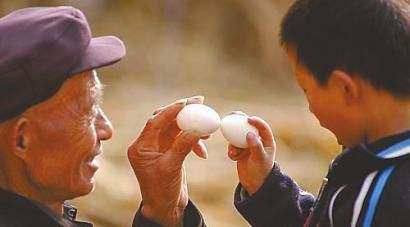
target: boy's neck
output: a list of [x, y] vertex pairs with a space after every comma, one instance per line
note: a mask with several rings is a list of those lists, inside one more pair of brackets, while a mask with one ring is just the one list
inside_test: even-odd
[[368, 113], [369, 113], [367, 124], [368, 126], [366, 136], [367, 142], [371, 143], [378, 140], [383, 138], [401, 133], [410, 130], [410, 101], [393, 101], [391, 102], [384, 102], [383, 105], [377, 105], [372, 106]]

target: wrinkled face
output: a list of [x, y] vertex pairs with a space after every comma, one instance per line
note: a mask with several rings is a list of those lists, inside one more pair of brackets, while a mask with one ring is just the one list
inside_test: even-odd
[[297, 57], [294, 51], [290, 50], [287, 53], [292, 64], [293, 71], [299, 85], [303, 90], [309, 104], [309, 109], [315, 116], [323, 127], [331, 131], [336, 137], [339, 144], [349, 147], [352, 147], [358, 144], [362, 139], [362, 125], [362, 121], [360, 117], [359, 110], [353, 105], [348, 105], [342, 86], [339, 86], [337, 82], [331, 81], [324, 85], [320, 84], [306, 67], [298, 61]]
[[94, 70], [74, 76], [66, 81], [57, 93], [50, 99], [28, 110], [26, 116], [30, 119], [28, 127], [32, 133], [31, 138], [27, 141], [29, 149], [25, 160], [31, 179], [41, 190], [46, 192], [51, 196], [68, 199], [87, 194], [92, 191], [94, 184], [93, 177], [99, 166], [95, 158], [101, 154], [101, 141], [110, 139], [112, 135], [112, 126], [100, 107], [100, 101], [102, 93], [102, 87]]

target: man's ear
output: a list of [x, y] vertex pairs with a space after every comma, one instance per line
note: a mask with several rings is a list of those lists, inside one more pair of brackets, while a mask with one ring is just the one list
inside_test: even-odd
[[345, 101], [347, 105], [357, 102], [360, 97], [360, 91], [359, 86], [353, 78], [352, 76], [343, 71], [339, 70], [333, 70], [331, 74], [328, 81], [328, 84], [333, 87], [341, 94]]
[[10, 146], [14, 154], [19, 157], [23, 159], [27, 156], [27, 153], [29, 149], [31, 135], [30, 137], [29, 122], [29, 121], [26, 117], [22, 117], [18, 119], [14, 122], [14, 123], [11, 130], [12, 134], [10, 142]]

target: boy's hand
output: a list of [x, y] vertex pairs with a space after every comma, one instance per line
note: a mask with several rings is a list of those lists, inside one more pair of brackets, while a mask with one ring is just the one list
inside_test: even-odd
[[276, 147], [272, 132], [269, 126], [265, 121], [258, 117], [251, 117], [247, 119], [249, 123], [257, 128], [260, 134], [260, 138], [250, 131], [247, 136], [247, 142], [250, 148], [243, 149], [232, 146], [234, 145], [229, 145], [228, 150], [228, 155], [232, 160], [237, 161], [237, 169], [240, 182], [246, 191], [250, 194], [257, 192], [262, 185], [273, 167], [274, 163]]

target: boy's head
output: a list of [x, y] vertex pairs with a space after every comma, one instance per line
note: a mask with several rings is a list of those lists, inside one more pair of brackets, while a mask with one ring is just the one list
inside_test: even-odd
[[340, 143], [347, 146], [354, 146], [366, 139], [371, 134], [369, 124], [375, 123], [369, 120], [369, 116], [376, 113], [367, 113], [363, 110], [369, 110], [370, 103], [373, 107], [391, 102], [408, 102], [410, 98], [410, 2], [406, 0], [296, 0], [291, 7], [282, 21], [281, 34], [281, 43], [285, 48], [293, 64], [296, 76], [300, 85], [306, 92], [311, 111], [315, 114], [323, 126], [329, 129], [337, 136]]

